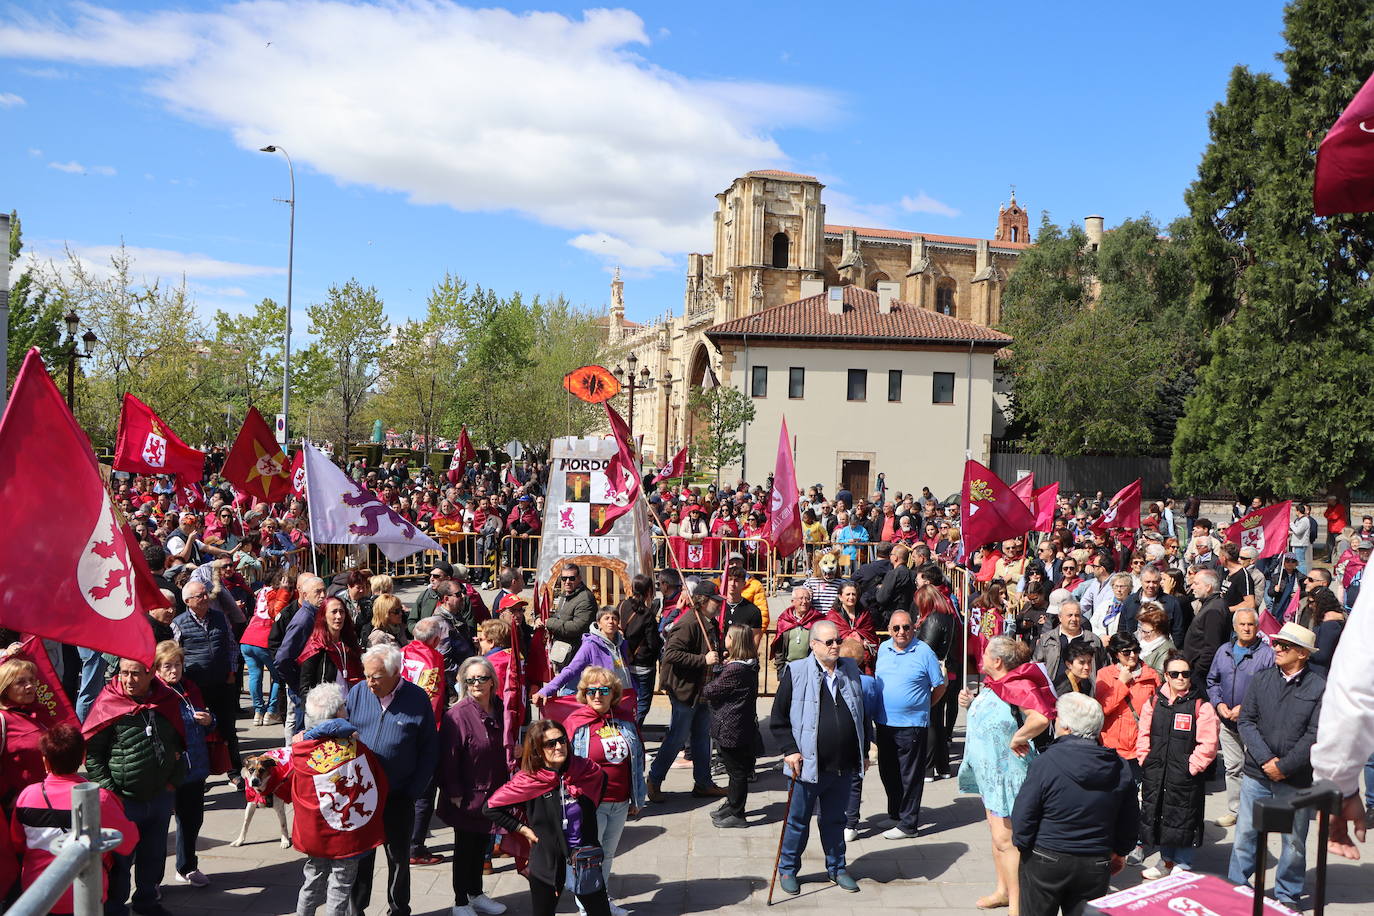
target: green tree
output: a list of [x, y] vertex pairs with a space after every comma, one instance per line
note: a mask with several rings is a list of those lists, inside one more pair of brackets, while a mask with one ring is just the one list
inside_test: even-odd
[[254, 312], [233, 316], [223, 311], [216, 311], [214, 325], [215, 333], [209, 347], [209, 360], [218, 374], [227, 418], [225, 438], [233, 438], [249, 406], [256, 406], [270, 422], [277, 409], [281, 391], [282, 357], [286, 309], [268, 297], [255, 305]]
[[721, 385], [712, 388], [694, 390], [689, 399], [689, 409], [702, 419], [703, 430], [694, 437], [691, 444], [691, 454], [694, 465], [714, 471], [718, 482], [722, 468], [738, 463], [744, 456], [745, 447], [740, 434], [741, 427], [755, 418], [755, 409], [752, 399], [739, 390]]
[[308, 305], [309, 331], [317, 337], [316, 346], [331, 364], [332, 376], [328, 394], [331, 408], [321, 415], [325, 428], [322, 432], [333, 440], [336, 450], [345, 450], [356, 438], [358, 421], [365, 401], [380, 373], [380, 360], [387, 346], [390, 328], [384, 313], [383, 304], [374, 287], [364, 287], [355, 279], [351, 279], [341, 287], [331, 285], [326, 302]]
[[1185, 489], [1204, 492], [1223, 487], [1261, 496], [1309, 495], [1325, 489], [1341, 495], [1369, 480], [1374, 467], [1374, 401], [1365, 395], [1374, 370], [1374, 299], [1369, 280], [1374, 256], [1374, 216], [1368, 214], [1316, 219], [1312, 211], [1313, 169], [1317, 143], [1374, 68], [1374, 17], [1363, 0], [1297, 0], [1285, 10], [1284, 79], [1236, 67], [1224, 98], [1210, 113], [1210, 141], [1186, 198], [1190, 213], [1190, 250], [1196, 278], [1191, 301], [1195, 313], [1211, 332], [1196, 390], [1189, 397], [1173, 448], [1172, 467], [1175, 480]]
[[1166, 454], [1197, 361], [1186, 320], [1186, 297], [1190, 284], [1186, 247], [1163, 235], [1150, 217], [1128, 220], [1104, 235], [1099, 250], [1093, 250], [1080, 226], [1061, 229], [1045, 216], [1034, 246], [1023, 254], [1003, 296], [1004, 329], [1015, 338], [1007, 365], [1015, 383], [1010, 437], [1026, 450], [1068, 456], [1087, 454]]
[[[62, 344], [62, 311], [56, 302], [49, 299], [46, 289], [37, 283], [33, 268], [30, 266], [21, 271], [10, 287], [9, 300], [7, 368], [6, 387], [11, 386], [28, 350], [37, 346], [46, 364], [55, 372], [65, 366], [66, 351]], [[12, 263], [17, 263], [23, 250], [21, 221], [16, 211], [10, 213], [9, 255]]]

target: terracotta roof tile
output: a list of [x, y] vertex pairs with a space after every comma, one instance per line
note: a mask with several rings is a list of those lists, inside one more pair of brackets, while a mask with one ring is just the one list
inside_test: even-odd
[[[853, 229], [862, 237], [897, 239], [908, 241], [919, 235], [928, 241], [937, 243], [941, 242], [959, 244], [975, 245], [980, 239], [969, 237], [960, 237], [908, 231], [827, 224], [824, 228], [825, 233], [838, 235], [847, 230]], [[994, 240], [989, 240], [991, 247], [998, 248], [1021, 250], [1031, 247], [1031, 243]]]
[[746, 177], [751, 176], [773, 177], [797, 179], [811, 181], [818, 181], [817, 177], [788, 171], [768, 169], [761, 170], [753, 170], [748, 173]]
[[1003, 347], [1012, 342], [1010, 336], [999, 331], [896, 300], [888, 314], [878, 312], [878, 293], [846, 285], [843, 289], [844, 311], [838, 315], [829, 313], [827, 299], [830, 291], [789, 303], [771, 307], [749, 316], [717, 324], [705, 332], [710, 339], [736, 339], [746, 334], [751, 338], [831, 340], [898, 341], [910, 343], [967, 343], [971, 340], [980, 345]]

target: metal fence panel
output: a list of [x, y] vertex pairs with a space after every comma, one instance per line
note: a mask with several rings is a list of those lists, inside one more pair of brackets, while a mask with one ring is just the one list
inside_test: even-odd
[[1035, 474], [1036, 481], [1044, 483], [1059, 481], [1064, 495], [1074, 492], [1090, 494], [1100, 490], [1110, 495], [1138, 477], [1142, 480], [1142, 493], [1159, 494], [1171, 479], [1169, 459], [1160, 457], [1080, 456], [1069, 458], [1049, 455], [1006, 452], [993, 452], [991, 470], [1010, 484], [1028, 472]]

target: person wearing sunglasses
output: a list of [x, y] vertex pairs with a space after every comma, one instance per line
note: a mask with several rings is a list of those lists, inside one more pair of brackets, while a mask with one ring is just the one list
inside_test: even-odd
[[583, 636], [591, 630], [597, 616], [598, 606], [595, 595], [585, 586], [580, 568], [573, 563], [564, 563], [557, 573], [557, 600], [552, 611], [541, 625], [547, 628], [552, 640], [549, 650], [549, 658], [559, 670], [568, 665], [576, 653]]
[[853, 660], [839, 657], [842, 638], [838, 624], [828, 618], [813, 624], [811, 631], [811, 656], [789, 663], [781, 675], [771, 711], [770, 728], [782, 754], [784, 772], [793, 782], [777, 868], [780, 887], [790, 895], [801, 893], [797, 871], [810, 831], [811, 816], [818, 809], [818, 825], [829, 879], [848, 892], [858, 892], [858, 884], [847, 871], [845, 835], [846, 811], [855, 774], [863, 772], [873, 736], [872, 722], [866, 711], [859, 667]]
[[[526, 877], [529, 884], [532, 916], [554, 916], [572, 868], [569, 852], [592, 851], [600, 845], [596, 808], [602, 797], [607, 777], [599, 765], [572, 753], [564, 725], [542, 718], [527, 727], [517, 770], [507, 783], [491, 793], [482, 811], [486, 817], [509, 834], [507, 844], [517, 847], [511, 851], [528, 860]], [[573, 893], [589, 916], [610, 916], [611, 910], [604, 881], [597, 890], [593, 879], [584, 893]]]
[[531, 700], [540, 707], [552, 696], [571, 694], [575, 690], [583, 671], [594, 666], [613, 671], [620, 683], [622, 690], [632, 686], [629, 670], [629, 656], [626, 642], [621, 633], [619, 609], [615, 606], [607, 605], [600, 608], [596, 616], [596, 625], [582, 636], [577, 652], [563, 669], [539, 690]]
[[1166, 655], [1163, 684], [1141, 711], [1135, 753], [1142, 769], [1141, 842], [1147, 846], [1159, 846], [1160, 862], [1142, 872], [1142, 879], [1149, 881], [1168, 876], [1176, 866], [1189, 869], [1204, 838], [1204, 807], [1206, 795], [1206, 773], [1219, 749], [1219, 717], [1204, 693], [1203, 679], [1194, 676], [1193, 667], [1182, 653], [1176, 650]]
[[[507, 771], [503, 732], [504, 708], [491, 662], [477, 655], [464, 661], [457, 672], [462, 698], [444, 713], [439, 725], [440, 763], [437, 813], [444, 822], [454, 828], [452, 875], [454, 898], [453, 916], [474, 916], [478, 914], [500, 914], [507, 908], [484, 894], [482, 884], [483, 867], [492, 829], [482, 810], [488, 796], [506, 781]], [[417, 629], [417, 641], [422, 630], [434, 620], [427, 617]]]
[[572, 754], [599, 765], [606, 777], [606, 785], [596, 811], [597, 831], [604, 856], [602, 869], [612, 916], [625, 916], [626, 911], [609, 898], [609, 883], [613, 860], [627, 820], [637, 815], [646, 803], [645, 754], [635, 721], [620, 714], [617, 707], [623, 695], [624, 685], [619, 675], [606, 667], [590, 666], [581, 670], [576, 695], [579, 706], [563, 722], [571, 737]]
[[[1270, 638], [1277, 666], [1257, 672], [1251, 680], [1240, 715], [1239, 730], [1245, 753], [1238, 817], [1227, 879], [1236, 885], [1247, 882], [1254, 873], [1259, 830], [1252, 817], [1254, 803], [1261, 798], [1289, 799], [1300, 790], [1310, 787], [1313, 780], [1311, 758], [1326, 681], [1308, 662], [1316, 647], [1315, 634], [1308, 628], [1289, 622]], [[1274, 886], [1275, 898], [1292, 909], [1299, 909], [1297, 902], [1304, 892], [1307, 836], [1311, 810], [1297, 811], [1292, 832], [1284, 835]]]
[[[879, 645], [875, 674], [882, 698], [875, 717], [876, 721], [879, 772], [886, 795], [888, 816], [894, 825], [881, 836], [890, 841], [917, 837], [926, 771], [928, 744], [926, 734], [931, 727], [931, 708], [942, 699], [947, 687], [940, 660], [931, 646], [916, 637], [916, 626], [909, 611], [899, 610], [892, 615], [888, 625], [890, 638]], [[933, 588], [924, 586], [921, 593], [935, 593]]]

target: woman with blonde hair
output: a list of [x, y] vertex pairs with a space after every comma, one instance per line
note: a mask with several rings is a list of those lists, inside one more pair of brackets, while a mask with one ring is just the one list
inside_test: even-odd
[[39, 718], [38, 690], [39, 676], [36, 664], [21, 658], [6, 658], [0, 665], [0, 734], [4, 734], [4, 741], [0, 743], [0, 808], [7, 814], [20, 791], [30, 784], [42, 781], [45, 773], [43, 758], [39, 743], [46, 730]]
[[715, 826], [723, 828], [735, 828], [749, 826], [744, 817], [748, 794], [749, 776], [753, 773], [761, 743], [756, 720], [756, 707], [759, 685], [759, 667], [757, 649], [752, 629], [745, 624], [729, 626], [726, 636], [726, 663], [719, 673], [703, 687], [702, 696], [711, 707], [710, 733], [717, 746], [728, 777], [727, 798], [711, 816]]
[[382, 593], [373, 598], [371, 620], [364, 623], [359, 632], [358, 637], [361, 645], [367, 645], [371, 634], [378, 629], [391, 635], [398, 646], [403, 646], [410, 641], [404, 621], [404, 609], [401, 601], [394, 594]]
[[385, 574], [372, 575], [369, 581], [370, 590], [373, 596], [390, 595], [394, 594], [394, 581], [391, 575]]

